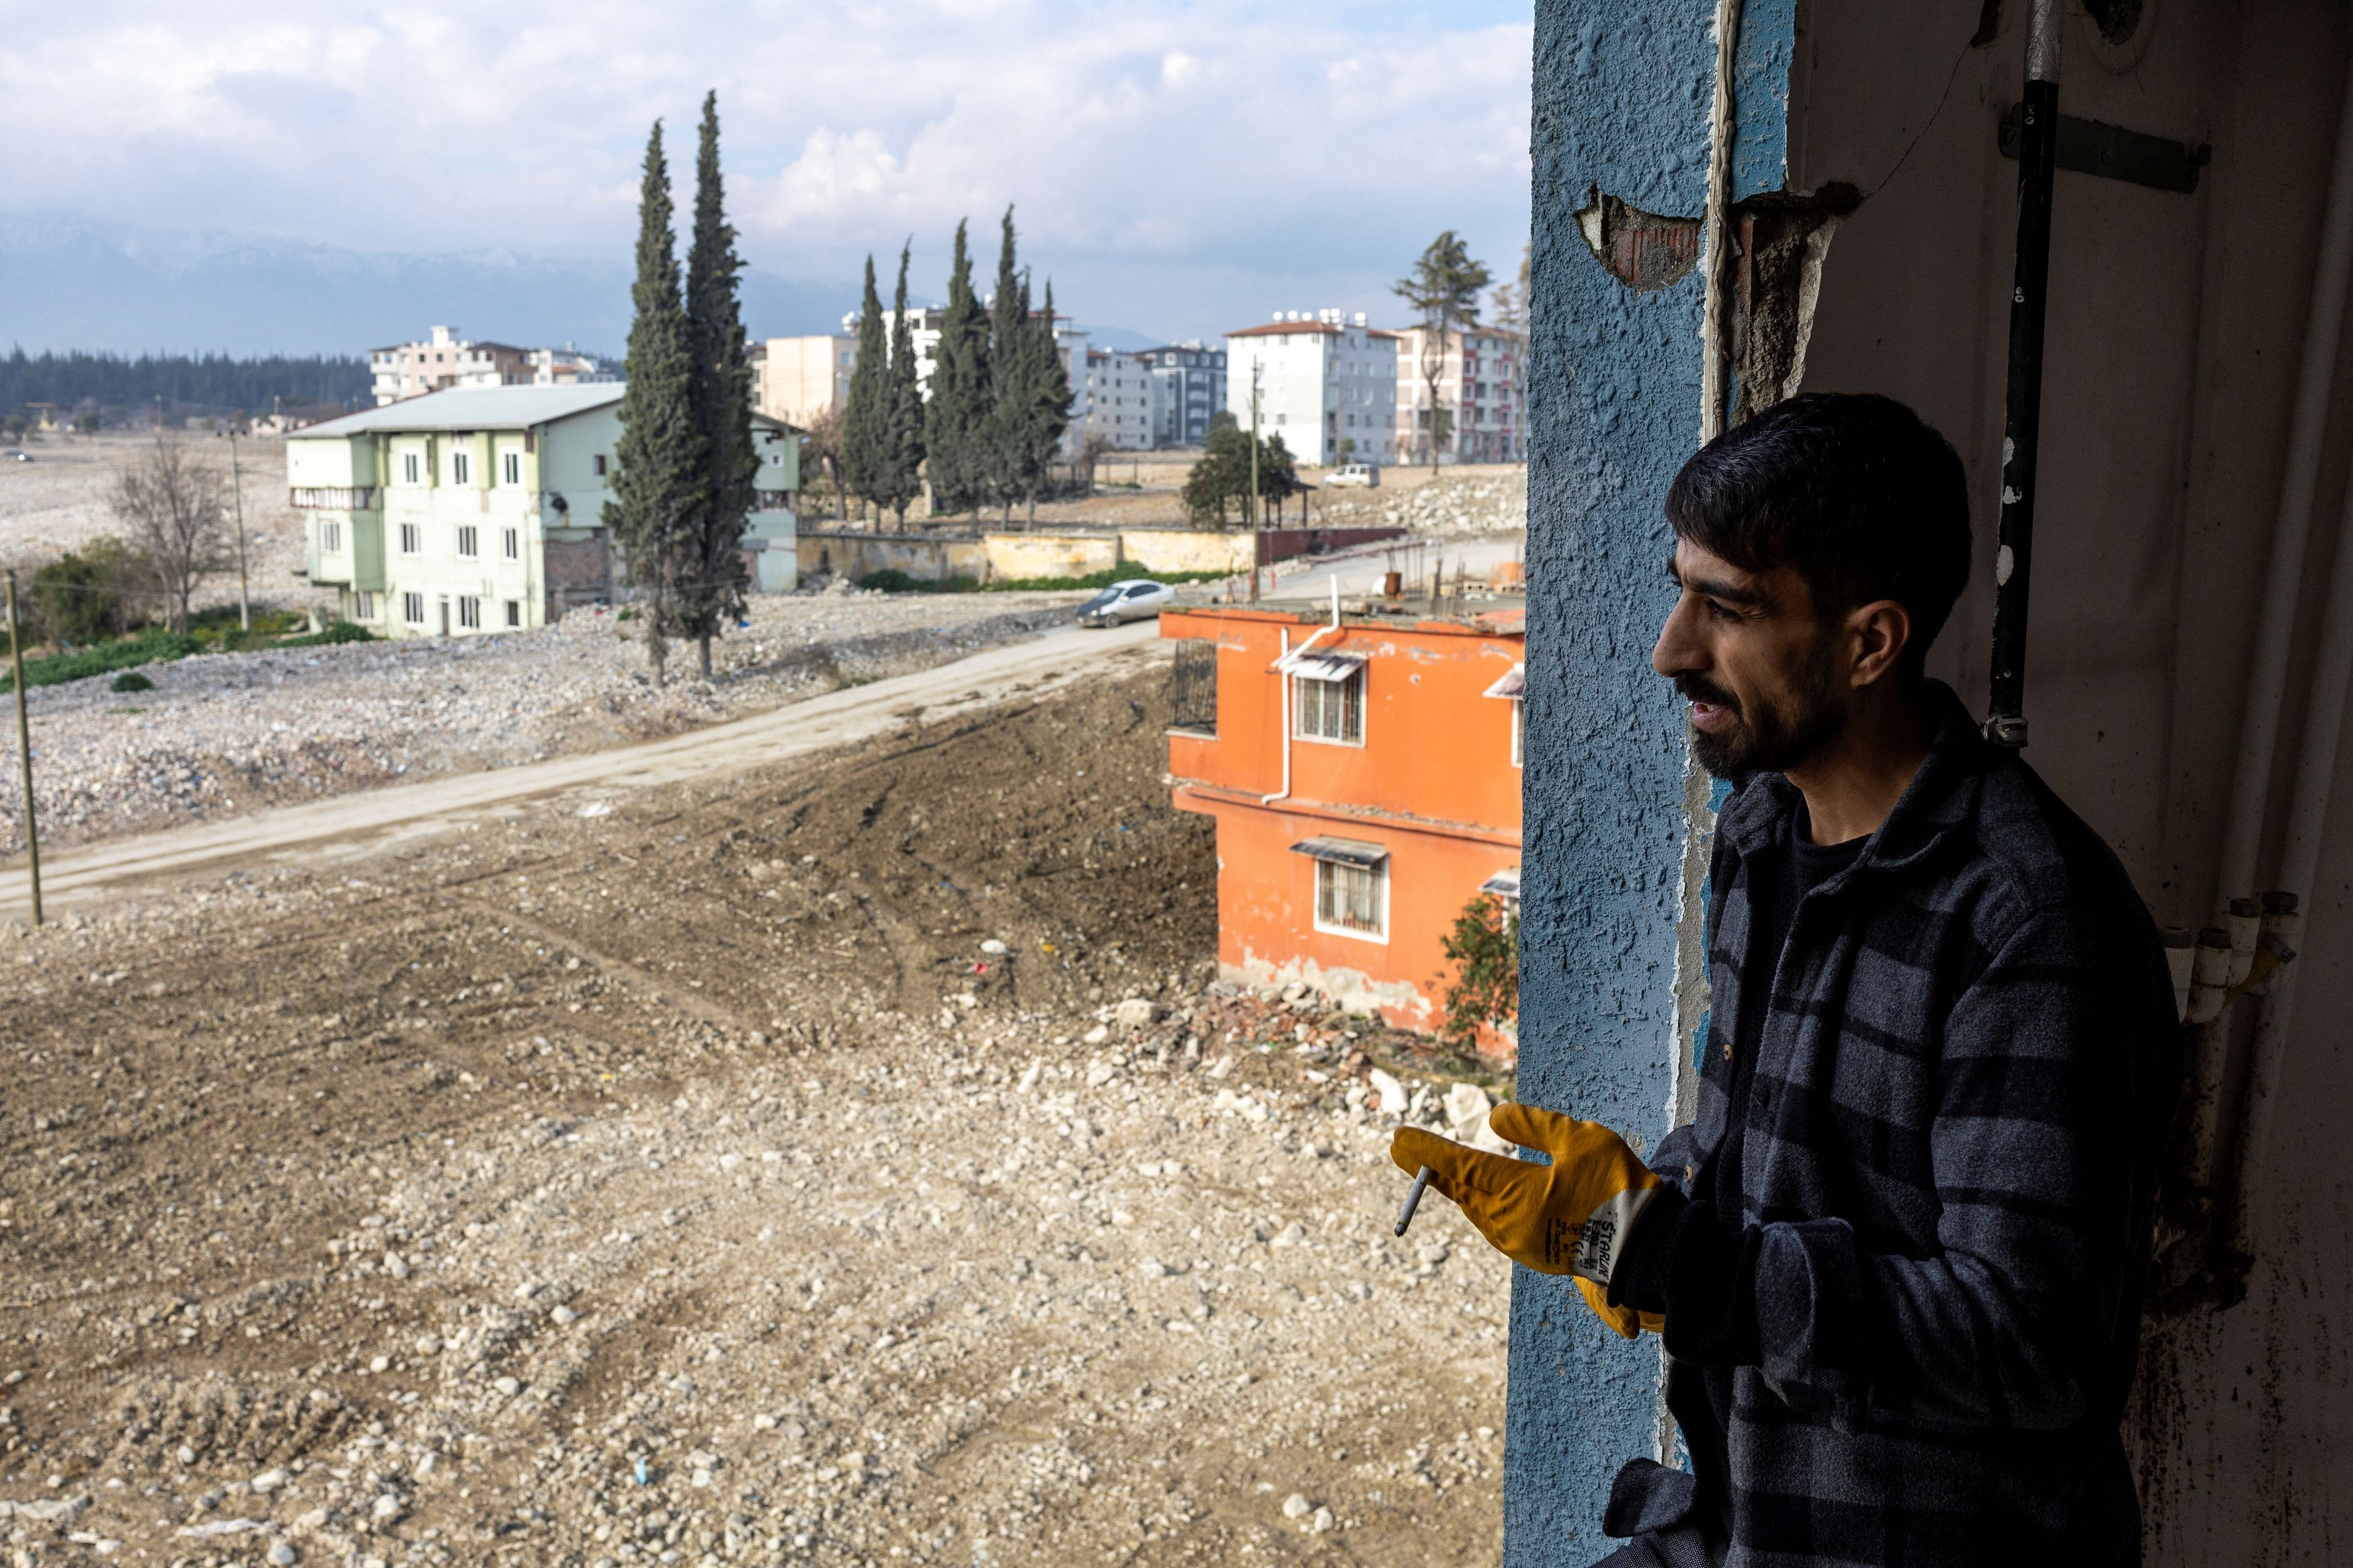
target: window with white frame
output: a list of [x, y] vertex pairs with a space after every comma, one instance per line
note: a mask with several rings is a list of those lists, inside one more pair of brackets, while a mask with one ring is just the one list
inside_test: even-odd
[[1320, 932], [1386, 942], [1388, 915], [1388, 852], [1379, 845], [1330, 838], [1312, 838], [1292, 847], [1314, 861], [1315, 882], [1314, 928]]
[[1516, 922], [1520, 915], [1520, 867], [1514, 866], [1493, 874], [1481, 884], [1480, 892], [1494, 899], [1501, 908], [1507, 922]]
[[400, 552], [405, 555], [416, 555], [421, 553], [421, 525], [414, 522], [402, 522], [399, 531], [399, 543]]
[[510, 561], [520, 560], [520, 530], [514, 527], [506, 527], [501, 531], [501, 549], [503, 558]]
[[320, 548], [323, 553], [339, 553], [343, 548], [343, 531], [341, 521], [336, 520], [322, 520], [320, 526]]
[[1363, 744], [1366, 671], [1362, 658], [1347, 656], [1324, 656], [1312, 653], [1284, 660], [1293, 684], [1293, 735], [1299, 739], [1346, 744]]
[[1525, 734], [1525, 687], [1524, 665], [1514, 664], [1507, 673], [1499, 679], [1483, 692], [1484, 697], [1509, 701], [1510, 707], [1510, 763], [1515, 769], [1523, 766]]
[[457, 601], [459, 626], [464, 629], [480, 629], [481, 622], [480, 609], [481, 602], [478, 596], [460, 596]]
[[509, 486], [520, 486], [522, 482], [522, 453], [511, 450], [502, 454], [502, 482]]
[[420, 454], [412, 451], [403, 454], [404, 482], [414, 487], [421, 482], [421, 471]]
[[358, 590], [353, 596], [353, 614], [355, 619], [364, 621], [375, 620], [377, 614], [375, 593]]
[[422, 592], [403, 592], [402, 598], [402, 618], [406, 624], [413, 626], [425, 625], [426, 614], [425, 597]]
[[504, 625], [512, 628], [522, 626], [522, 606], [521, 601], [510, 599], [504, 602]]
[[453, 484], [463, 485], [470, 482], [470, 454], [461, 448], [451, 453], [451, 476]]
[[456, 554], [461, 558], [476, 558], [479, 554], [479, 531], [475, 525], [459, 525], [456, 530]]

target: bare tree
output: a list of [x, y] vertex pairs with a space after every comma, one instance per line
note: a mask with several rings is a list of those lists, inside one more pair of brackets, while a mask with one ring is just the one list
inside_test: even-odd
[[836, 405], [818, 411], [804, 422], [805, 456], [810, 465], [824, 474], [833, 491], [833, 501], [839, 521], [849, 521], [844, 461], [845, 412]]
[[199, 578], [225, 565], [227, 492], [218, 469], [190, 456], [183, 446], [160, 437], [153, 447], [119, 478], [111, 495], [111, 508], [128, 530], [137, 554], [145, 560], [174, 630], [185, 633], [189, 626], [191, 596]]

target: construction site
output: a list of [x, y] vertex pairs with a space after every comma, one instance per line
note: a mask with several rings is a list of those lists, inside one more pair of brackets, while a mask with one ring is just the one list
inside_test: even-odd
[[1149, 623], [1106, 634], [987, 632], [992, 651], [941, 665], [949, 647], [811, 700], [638, 748], [458, 773], [280, 811], [179, 811], [177, 831], [58, 851], [47, 925], [6, 928], [8, 1117], [0, 1126], [0, 1532], [13, 1562], [264, 1563], [1489, 1562], [1496, 1556], [1509, 1268], [1438, 1201], [1398, 1239], [1388, 1130], [1406, 1121], [1472, 1135], [1509, 1072], [1290, 977], [1255, 985], [1219, 979], [1219, 861], [1211, 821], [1171, 802], [1172, 647]]

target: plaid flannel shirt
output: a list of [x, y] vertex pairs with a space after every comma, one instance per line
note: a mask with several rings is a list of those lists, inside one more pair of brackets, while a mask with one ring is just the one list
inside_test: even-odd
[[[1626, 1563], [2028, 1565], [2104, 1568], [2138, 1562], [2138, 1507], [2118, 1427], [2135, 1367], [2158, 1150], [2181, 1073], [2170, 984], [2152, 921], [2113, 852], [2014, 753], [1989, 745], [1949, 688], [1932, 685], [1932, 753], [1856, 861], [1800, 901], [1779, 953], [1751, 939], [1752, 858], [1784, 835], [1799, 798], [1779, 774], [1751, 776], [1732, 794], [1717, 821], [1707, 948], [1715, 995], [1695, 1123], [1664, 1139], [1651, 1163], [1686, 1197], [1725, 1135], [1736, 1022], [1744, 1008], [1769, 1006], [1752, 1079], [1736, 1191], [1679, 1205], [1680, 1255], [1664, 1279], [1670, 1404], [1683, 1427], [1696, 1475], [1636, 1460], [1619, 1476], [1605, 1529], [1634, 1539]], [[1720, 1424], [1704, 1383], [1708, 1366], [1730, 1370], [1729, 1419]]]

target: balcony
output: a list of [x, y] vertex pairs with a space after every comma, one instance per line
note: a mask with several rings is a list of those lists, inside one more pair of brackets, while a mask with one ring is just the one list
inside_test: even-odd
[[290, 489], [290, 505], [295, 509], [355, 511], [375, 510], [377, 487], [294, 487]]

